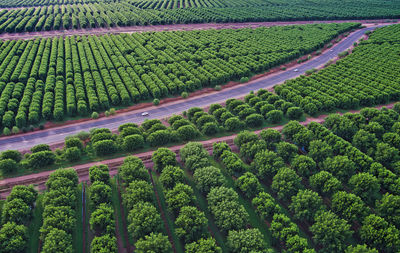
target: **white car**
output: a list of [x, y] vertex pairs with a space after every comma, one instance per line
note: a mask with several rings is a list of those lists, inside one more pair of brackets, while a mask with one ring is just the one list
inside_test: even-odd
[[333, 52], [333, 49], [330, 49], [330, 52]]
[[294, 72], [298, 72], [299, 70], [298, 69], [294, 69]]
[[144, 112], [140, 114], [143, 116], [148, 116], [150, 114], [148, 112]]

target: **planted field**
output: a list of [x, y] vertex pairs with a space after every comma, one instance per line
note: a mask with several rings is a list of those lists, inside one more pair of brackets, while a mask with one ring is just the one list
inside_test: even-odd
[[80, 37], [73, 37], [46, 39], [7, 41], [2, 42], [0, 46], [0, 128], [17, 126], [21, 128], [36, 124], [44, 120], [63, 120], [68, 117], [88, 115], [93, 112], [103, 111], [115, 106], [126, 106], [146, 100], [176, 95], [210, 86], [220, 85], [232, 80], [246, 79], [254, 73], [263, 72], [273, 67], [318, 49], [341, 33], [359, 26], [353, 22], [342, 24], [326, 24], [233, 30], [229, 29], [220, 30], [169, 32]]
[[400, 49], [400, 41], [398, 35], [399, 25], [389, 26], [390, 27], [380, 28], [371, 34], [371, 38], [365, 41], [360, 42], [349, 56], [322, 70], [307, 77], [303, 76], [292, 80], [288, 80], [285, 84], [279, 86], [275, 86], [275, 92], [282, 97], [300, 107], [307, 113], [311, 115], [315, 115], [319, 112], [328, 112], [334, 109], [354, 109], [362, 107], [377, 105], [399, 100], [400, 95], [399, 76], [398, 70], [400, 61], [399, 55]]
[[[118, 180], [113, 188], [120, 189], [120, 193], [112, 190], [107, 166], [101, 165], [90, 168], [89, 204], [90, 222], [76, 223], [74, 205], [83, 199], [73, 197], [81, 189], [76, 186], [76, 174], [71, 170], [58, 170], [50, 176], [42, 203], [44, 207], [42, 232], [45, 236], [41, 248], [46, 253], [51, 241], [62, 243], [66, 249], [76, 247], [69, 238], [90, 226], [95, 236], [91, 244], [92, 252], [105, 246], [109, 252], [116, 252], [116, 240], [128, 242], [140, 253], [152, 248], [159, 252], [197, 252], [201, 249], [207, 249], [213, 252], [240, 252], [244, 249], [265, 252], [369, 252], [396, 252], [399, 248], [399, 215], [397, 211], [399, 199], [399, 179], [397, 165], [399, 161], [398, 126], [400, 122], [398, 106], [394, 109], [379, 110], [367, 108], [356, 114], [330, 115], [323, 125], [315, 123], [303, 126], [294, 120], [284, 126], [282, 133], [270, 129], [261, 131], [260, 136], [248, 131], [243, 131], [236, 137], [232, 146], [222, 142], [213, 144], [212, 157], [200, 143], [187, 143], [177, 154], [166, 148], [159, 148], [152, 156], [153, 163], [147, 169], [138, 157], [128, 156], [118, 171]], [[12, 219], [13, 214], [26, 212], [26, 219], [20, 215], [17, 221], [34, 229], [39, 227], [29, 217], [37, 218], [37, 209], [30, 210], [22, 200], [13, 200], [18, 196], [31, 196], [29, 203], [35, 203], [36, 195], [32, 188], [17, 186], [2, 206], [2, 219]], [[5, 223], [1, 229], [2, 233], [18, 236], [16, 231]], [[119, 230], [114, 225], [114, 217], [121, 217], [121, 210], [126, 210], [124, 218], [119, 219]], [[60, 221], [62, 213], [71, 217], [67, 223]], [[0, 241], [6, 246], [9, 242], [9, 237], [0, 237]], [[33, 243], [17, 245], [21, 247], [39, 247]], [[122, 199], [122, 206], [115, 207], [119, 194]], [[64, 237], [55, 236], [51, 230], [58, 230]], [[48, 228], [49, 224], [57, 224], [56, 228]], [[64, 200], [60, 192], [70, 197]], [[90, 243], [90, 235], [84, 242]], [[59, 210], [53, 213], [48, 210]]]
[[249, 1], [237, 0], [140, 0], [118, 1], [89, 0], [75, 1], [65, 0], [61, 1], [45, 0], [21, 0], [17, 1], [1, 0], [0, 6], [4, 7], [27, 6], [38, 6], [29, 8], [21, 8], [10, 10], [4, 10], [0, 12], [0, 32], [15, 32], [72, 29], [137, 25], [147, 25], [187, 23], [234, 22], [279, 21], [308, 20], [368, 19], [399, 18], [400, 3], [394, 1], [382, 1], [378, 3], [370, 0], [356, 1], [349, 1], [329, 0], [322, 3], [303, 0], [291, 1], [275, 1], [253, 0]]

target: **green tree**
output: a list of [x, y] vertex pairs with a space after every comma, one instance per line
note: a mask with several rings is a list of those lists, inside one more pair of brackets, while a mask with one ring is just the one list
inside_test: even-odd
[[117, 245], [117, 241], [116, 237], [112, 235], [106, 234], [106, 235], [94, 237], [91, 243], [90, 249], [92, 253], [117, 253], [118, 251]]
[[247, 172], [240, 176], [236, 182], [237, 185], [239, 189], [243, 192], [246, 197], [251, 199], [252, 198], [258, 195], [262, 190], [261, 184], [260, 183], [255, 175], [250, 172]]
[[353, 137], [352, 142], [353, 146], [354, 146], [363, 152], [369, 155], [372, 155], [376, 146], [378, 142], [378, 140], [375, 135], [374, 133], [371, 133], [363, 129], [360, 129]]
[[218, 246], [214, 238], [210, 237], [206, 238], [202, 238], [195, 242], [190, 243], [185, 245], [185, 252], [188, 253], [222, 253], [222, 249], [219, 247]]
[[256, 173], [258, 177], [259, 177], [265, 180], [266, 179], [273, 177], [277, 173], [279, 169], [283, 168], [286, 166], [282, 158], [280, 157], [274, 152], [267, 150], [266, 150], [256, 154], [252, 163], [251, 162], [251, 166]]
[[176, 166], [172, 166], [168, 165], [163, 170], [159, 178], [159, 179], [163, 186], [167, 189], [171, 189], [178, 183], [184, 183], [184, 177], [185, 179], [184, 172], [180, 167]]
[[178, 216], [175, 221], [176, 231], [177, 235], [186, 242], [192, 242], [197, 240], [201, 238], [206, 234], [208, 225], [208, 221], [204, 213], [200, 211], [195, 207], [191, 206], [185, 206], [181, 208]]
[[267, 121], [273, 124], [279, 123], [283, 118], [283, 112], [280, 110], [271, 110], [265, 114], [265, 117]]
[[193, 175], [194, 180], [196, 184], [196, 187], [202, 192], [207, 194], [211, 189], [211, 188], [216, 187], [222, 186], [225, 182], [224, 176], [222, 174], [219, 168], [218, 168], [211, 166], [207, 166], [209, 167], [204, 167], [196, 169]]
[[256, 135], [255, 133], [245, 130], [247, 131], [242, 131], [236, 136], [234, 140], [234, 144], [240, 149], [245, 143], [257, 141], [258, 139], [257, 133]]
[[332, 149], [327, 143], [320, 140], [313, 140], [315, 141], [311, 141], [309, 147], [309, 154], [308, 154], [312, 159], [318, 163], [322, 162], [327, 158], [333, 156], [333, 152]]
[[54, 153], [50, 151], [40, 151], [30, 155], [27, 161], [28, 166], [34, 169], [38, 169], [41, 168], [54, 164], [56, 160], [56, 157]]
[[393, 147], [386, 143], [378, 143], [376, 149], [375, 156], [374, 156], [376, 161], [380, 163], [386, 167], [391, 167], [392, 163], [396, 162], [400, 160], [399, 150], [394, 147]]
[[303, 187], [301, 183], [301, 178], [297, 175], [295, 171], [289, 168], [281, 168], [275, 176], [273, 177], [272, 184], [271, 188], [277, 193], [277, 197], [282, 200], [288, 200], [298, 192], [298, 190], [302, 189]]
[[175, 185], [175, 186], [172, 190], [168, 190], [166, 193], [165, 197], [169, 210], [170, 210], [175, 213], [178, 213], [181, 208], [185, 206], [191, 205], [195, 200], [193, 189], [188, 185], [180, 183], [179, 183]]
[[286, 142], [281, 142], [276, 144], [276, 151], [279, 156], [282, 157], [285, 162], [289, 162], [297, 155], [298, 151], [298, 149], [296, 145]]
[[260, 136], [267, 144], [268, 149], [272, 150], [275, 148], [275, 144], [280, 142], [282, 137], [281, 138], [281, 133], [277, 130], [269, 128], [270, 129], [263, 130], [260, 132]]
[[265, 244], [264, 243], [263, 236], [258, 229], [244, 229], [246, 230], [233, 231], [235, 230], [229, 231], [227, 239], [228, 245], [230, 252], [237, 253], [263, 252], [266, 250]]
[[376, 209], [379, 215], [389, 222], [393, 223], [396, 227], [400, 227], [400, 196], [398, 195], [394, 195], [386, 192], [380, 200], [377, 200], [376, 205]]
[[316, 165], [315, 161], [311, 158], [307, 156], [303, 155], [297, 155], [293, 160], [291, 164], [291, 168], [295, 170], [297, 174], [301, 176], [302, 177], [308, 177], [315, 173], [316, 169]]
[[354, 193], [355, 194], [359, 196], [365, 201], [369, 203], [371, 203], [375, 201], [379, 196], [380, 186], [378, 179], [374, 176], [369, 173], [359, 173], [357, 174], [352, 176], [350, 179], [348, 184]]
[[42, 252], [47, 253], [61, 252], [64, 253], [73, 253], [73, 247], [72, 236], [64, 231], [56, 228], [53, 228], [47, 235], [43, 243]]
[[362, 226], [359, 232], [362, 241], [375, 248], [382, 252], [397, 252], [400, 246], [399, 235], [399, 231], [392, 225], [391, 225], [381, 217], [371, 214], [364, 219]]
[[331, 207], [333, 212], [334, 212], [344, 219], [352, 222], [357, 221], [361, 222], [368, 213], [368, 209], [364, 203], [361, 198], [351, 193], [348, 193], [344, 191], [339, 191], [332, 196], [332, 202]]
[[90, 217], [89, 224], [90, 222], [90, 228], [98, 234], [103, 234], [105, 233], [110, 234], [114, 233], [115, 229], [114, 212], [113, 207], [108, 204], [102, 203], [93, 211]]
[[357, 168], [356, 169], [356, 164], [352, 161], [346, 156], [335, 156], [333, 157], [329, 157], [324, 161], [322, 165], [323, 169], [329, 172], [334, 176], [340, 180], [343, 181], [347, 181], [355, 172]]
[[321, 252], [339, 252], [344, 251], [347, 241], [349, 240], [353, 233], [350, 229], [351, 226], [345, 220], [341, 219], [336, 215], [330, 211], [326, 212], [322, 212], [315, 217], [315, 223], [309, 228], [313, 235], [313, 238], [318, 244], [322, 246]]
[[111, 200], [112, 190], [110, 186], [106, 184], [101, 181], [95, 181], [89, 188], [90, 205], [93, 209], [94, 208], [102, 203], [111, 203]]
[[5, 203], [2, 208], [2, 223], [10, 222], [14, 222], [18, 224], [21, 224], [27, 221], [31, 217], [32, 213], [31, 209], [22, 199], [16, 198]]
[[141, 180], [134, 180], [128, 186], [123, 194], [123, 201], [127, 209], [132, 209], [134, 205], [140, 202], [152, 202], [153, 200], [153, 188], [151, 184], [145, 181]]
[[0, 160], [0, 171], [4, 173], [5, 174], [11, 173], [15, 173], [18, 169], [18, 165], [16, 161], [12, 159], [3, 159], [5, 160]]
[[53, 228], [57, 228], [65, 231], [68, 233], [72, 233], [75, 228], [76, 221], [75, 216], [75, 212], [71, 207], [67, 206], [60, 206], [46, 205], [43, 214], [44, 218], [42, 227], [40, 229], [41, 237], [42, 241], [46, 236]]
[[37, 192], [34, 188], [33, 185], [26, 186], [24, 185], [17, 185], [13, 187], [10, 193], [7, 197], [7, 201], [10, 201], [18, 198], [23, 200], [26, 204], [32, 208], [33, 208], [34, 204], [35, 201], [38, 193]]
[[79, 148], [75, 147], [70, 147], [65, 150], [64, 156], [67, 161], [71, 162], [75, 162], [80, 160], [81, 158], [81, 152]]
[[257, 197], [253, 198], [252, 203], [252, 204], [256, 209], [256, 211], [263, 220], [267, 220], [265, 219], [271, 220], [274, 214], [280, 212], [280, 208], [278, 204], [276, 203], [274, 198], [269, 194], [265, 192], [260, 192]]
[[336, 178], [332, 176], [332, 174], [326, 171], [322, 171], [312, 175], [309, 179], [309, 183], [312, 189], [313, 189], [319, 193], [324, 196], [330, 196], [338, 191], [342, 189], [342, 185], [340, 181]]
[[133, 207], [129, 212], [127, 220], [129, 225], [128, 224], [128, 229], [129, 233], [133, 235], [133, 237], [137, 239], [142, 238], [146, 235], [148, 235], [152, 232], [161, 232], [162, 226], [162, 222], [161, 217], [154, 205], [148, 202], [140, 202], [133, 206]]
[[272, 233], [272, 237], [276, 239], [277, 240], [285, 242], [286, 241], [290, 238], [294, 236], [299, 234], [299, 230], [297, 225], [291, 221], [289, 217], [288, 217], [284, 214], [280, 213], [276, 213], [275, 215], [274, 213], [273, 219], [271, 223], [270, 229]]
[[367, 245], [363, 244], [365, 245], [355, 245], [357, 246], [350, 245], [345, 251], [345, 253], [380, 253], [374, 248], [368, 248]]
[[172, 251], [172, 248], [168, 238], [168, 236], [165, 236], [160, 233], [152, 233], [144, 238], [138, 240], [135, 245], [136, 249], [136, 252], [141, 253], [150, 253], [148, 252], [157, 253], [168, 253]]
[[176, 156], [176, 154], [172, 151], [166, 148], [160, 148], [152, 154], [152, 160], [154, 164], [154, 170], [155, 168], [158, 172], [162, 172], [162, 171], [167, 165], [171, 165], [173, 166], [177, 165]]
[[129, 135], [125, 137], [124, 136], [122, 147], [123, 145], [124, 150], [131, 152], [139, 149], [143, 147], [145, 143], [144, 138], [142, 135], [136, 134], [132, 134], [134, 135]]
[[17, 225], [16, 223], [12, 222], [8, 222], [4, 224], [3, 224], [1, 228], [0, 229], [0, 246], [1, 244], [0, 252], [3, 253], [14, 253], [25, 252], [27, 246], [28, 238], [27, 231], [27, 227], [23, 225]]
[[135, 180], [141, 180], [148, 181], [149, 179], [149, 175], [148, 171], [145, 167], [141, 159], [137, 157], [133, 156], [130, 156], [125, 159], [123, 164], [118, 169], [118, 173], [120, 177], [124, 182], [125, 185], [129, 185], [129, 183]]
[[321, 211], [325, 209], [322, 199], [316, 192], [306, 189], [308, 190], [300, 190], [296, 195], [292, 197], [292, 202], [288, 208], [293, 212], [296, 219], [301, 221], [305, 220], [311, 223], [313, 223], [315, 215]]
[[7, 151], [3, 151], [0, 156], [0, 160], [11, 159], [18, 163], [22, 160], [22, 155], [19, 151], [15, 150], [5, 150]]
[[67, 138], [65, 141], [65, 148], [68, 148], [75, 147], [82, 151], [84, 150], [84, 146], [82, 141], [77, 137], [73, 137], [71, 138]]
[[109, 169], [107, 165], [100, 164], [102, 165], [96, 165], [89, 168], [89, 179], [92, 184], [98, 181], [102, 182], [106, 184], [109, 184], [110, 180]]
[[200, 135], [200, 132], [192, 125], [187, 125], [179, 127], [177, 131], [181, 139], [185, 141], [192, 140]]

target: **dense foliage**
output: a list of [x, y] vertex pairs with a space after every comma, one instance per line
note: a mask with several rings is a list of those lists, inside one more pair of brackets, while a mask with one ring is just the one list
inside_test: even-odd
[[[126, 106], [153, 98], [160, 98], [180, 94], [184, 91], [190, 92], [204, 87], [224, 84], [229, 81], [249, 76], [253, 73], [263, 72], [273, 67], [320, 48], [339, 34], [359, 26], [355, 23], [343, 23], [339, 24], [322, 24], [249, 29], [232, 29], [128, 34], [39, 39], [26, 41], [14, 40], [0, 42], [0, 127], [5, 134], [10, 132], [13, 127], [18, 126], [13, 131], [27, 130], [44, 120], [62, 120], [70, 116], [87, 116], [92, 113], [108, 110], [114, 106]], [[286, 113], [293, 104], [285, 104], [281, 101], [266, 108], [261, 113], [269, 122], [278, 123], [282, 117], [281, 107], [285, 106], [282, 111]], [[249, 108], [237, 116], [250, 126], [255, 127], [262, 124], [262, 117], [255, 115], [254, 108]], [[125, 139], [125, 148], [129, 150], [144, 143], [140, 137], [136, 136]], [[203, 133], [210, 134], [216, 129], [205, 120], [200, 121]], [[178, 131], [183, 140], [189, 138], [193, 128], [187, 126]], [[233, 129], [238, 119], [230, 119], [227, 124], [227, 129]], [[150, 138], [155, 142], [160, 139], [165, 139], [162, 132]], [[281, 98], [270, 98], [267, 103], [274, 103]], [[290, 113], [290, 117], [301, 116], [301, 113]], [[249, 105], [255, 106], [256, 99], [252, 101]], [[107, 146], [105, 141], [98, 146]]]

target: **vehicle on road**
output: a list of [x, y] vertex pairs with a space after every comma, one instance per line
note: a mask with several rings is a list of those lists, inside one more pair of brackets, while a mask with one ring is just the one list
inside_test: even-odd
[[144, 112], [140, 114], [143, 116], [148, 116], [150, 114], [148, 112]]
[[294, 69], [294, 72], [298, 72], [299, 70], [298, 69]]

